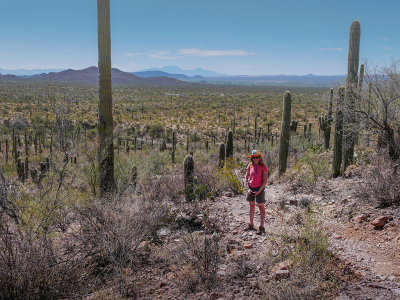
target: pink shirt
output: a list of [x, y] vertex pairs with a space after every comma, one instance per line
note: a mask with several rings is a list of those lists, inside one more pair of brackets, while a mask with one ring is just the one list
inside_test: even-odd
[[[263, 183], [264, 179], [262, 176], [261, 165], [252, 165], [250, 163], [246, 169], [250, 171], [249, 176], [249, 184], [252, 188], [256, 188], [261, 186]], [[268, 172], [267, 166], [264, 163], [263, 168], [263, 172]]]

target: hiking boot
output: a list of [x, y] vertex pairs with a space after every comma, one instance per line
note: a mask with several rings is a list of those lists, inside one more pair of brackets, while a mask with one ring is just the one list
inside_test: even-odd
[[259, 235], [265, 234], [265, 227], [259, 227], [259, 229], [257, 233]]
[[248, 223], [247, 229], [246, 227], [245, 231], [255, 231], [256, 230], [254, 226], [255, 225], [249, 224]]

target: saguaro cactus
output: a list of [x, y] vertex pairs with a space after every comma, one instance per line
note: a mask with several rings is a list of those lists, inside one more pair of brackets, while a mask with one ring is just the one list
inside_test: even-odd
[[282, 121], [280, 141], [279, 160], [279, 177], [286, 171], [286, 167], [288, 154], [290, 135], [291, 110], [291, 95], [288, 91], [284, 93], [283, 102], [283, 110]]
[[338, 177], [341, 171], [342, 157], [342, 150], [343, 128], [343, 118], [342, 105], [344, 100], [345, 94], [345, 87], [339, 87], [337, 93], [338, 97], [337, 100], [336, 111], [335, 134], [334, 138], [333, 161], [332, 163], [333, 167], [333, 177]]
[[329, 148], [330, 142], [331, 127], [332, 121], [332, 111], [333, 93], [333, 89], [331, 88], [330, 92], [328, 108], [327, 114], [323, 114], [319, 117], [318, 121], [319, 121], [320, 130], [324, 132], [324, 148], [327, 149]]
[[[184, 185], [186, 189], [188, 185], [192, 185], [193, 184], [194, 172], [194, 161], [193, 156], [189, 155], [187, 155], [184, 160]], [[190, 199], [187, 195], [186, 198], [189, 202]], [[191, 190], [190, 193], [192, 192]]]
[[351, 23], [349, 38], [348, 63], [348, 71], [346, 81], [345, 99], [347, 108], [343, 111], [344, 115], [343, 124], [343, 165], [343, 171], [345, 171], [349, 163], [353, 160], [355, 140], [356, 140], [356, 130], [355, 125], [356, 125], [354, 109], [357, 92], [358, 84], [359, 49], [360, 45], [360, 38], [361, 32], [359, 20], [356, 20]]
[[176, 133], [174, 130], [172, 140], [172, 148], [170, 153], [172, 158], [172, 163], [175, 163], [175, 159], [176, 143]]
[[223, 168], [225, 160], [225, 145], [224, 143], [220, 143], [219, 148], [219, 159], [218, 166], [219, 168]]
[[227, 138], [226, 153], [226, 159], [233, 158], [233, 133], [231, 129], [230, 131], [229, 129]]
[[113, 120], [111, 82], [111, 47], [110, 24], [110, 0], [97, 0], [98, 37], [99, 75], [99, 93], [98, 122], [97, 124], [99, 136], [98, 158], [99, 166], [99, 182], [100, 196], [104, 196], [115, 189], [114, 168], [113, 135]]

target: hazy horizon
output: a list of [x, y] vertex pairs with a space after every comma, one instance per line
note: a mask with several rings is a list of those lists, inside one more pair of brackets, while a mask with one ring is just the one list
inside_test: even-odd
[[[172, 1], [153, 0], [143, 1], [111, 0], [111, 19], [112, 67], [128, 72], [134, 72], [156, 67], [177, 66], [185, 71], [199, 68], [231, 75], [304, 75], [308, 74], [332, 76], [346, 74], [349, 28], [353, 20], [359, 20], [361, 25], [360, 64], [365, 60], [380, 65], [390, 62], [391, 58], [399, 59], [400, 40], [397, 32], [400, 27], [400, 19], [396, 16], [400, 10], [400, 0], [374, 1], [342, 0], [334, 1], [307, 0], [300, 3], [293, 0], [280, 1], [254, 0], [244, 2], [239, 0], [197, 1], [176, 0]], [[28, 69], [71, 69], [78, 70], [97, 65], [97, 2], [93, 0], [84, 1], [72, 0], [1, 0], [0, 5], [0, 68], [8, 70]]]

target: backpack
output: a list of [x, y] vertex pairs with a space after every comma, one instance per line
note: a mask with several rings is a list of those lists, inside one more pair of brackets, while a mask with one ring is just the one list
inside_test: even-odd
[[[263, 163], [259, 166], [261, 166], [261, 177], [263, 177], [264, 163]], [[251, 168], [252, 168], [253, 164], [250, 164], [250, 167], [249, 172]]]

